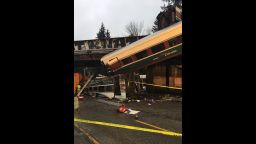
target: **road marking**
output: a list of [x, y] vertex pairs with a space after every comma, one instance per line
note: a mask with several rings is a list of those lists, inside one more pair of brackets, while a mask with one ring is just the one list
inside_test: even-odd
[[158, 129], [164, 131], [171, 132], [171, 131], [164, 129], [154, 125], [141, 121], [137, 120], [135, 120], [135, 121], [148, 126]]
[[78, 128], [86, 137], [87, 135], [87, 137], [92, 144], [100, 144], [97, 140], [88, 133], [85, 131], [83, 131], [85, 130], [81, 128], [76, 124], [73, 125]]
[[105, 122], [95, 121], [80, 119], [75, 118], [74, 121], [77, 122], [82, 122], [92, 124], [101, 125], [115, 127], [127, 129], [134, 130], [149, 132], [162, 134], [172, 136], [183, 136], [181, 135], [183, 134], [174, 132], [168, 131], [159, 130], [144, 128], [138, 127], [126, 125], [119, 124], [109, 123]]

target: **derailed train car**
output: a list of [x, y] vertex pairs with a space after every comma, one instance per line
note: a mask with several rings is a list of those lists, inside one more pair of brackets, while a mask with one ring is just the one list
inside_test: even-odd
[[165, 60], [182, 54], [182, 22], [179, 22], [159, 31], [153, 34], [139, 40], [119, 50], [113, 52], [106, 55], [101, 58], [101, 62], [105, 65], [109, 73], [116, 74], [121, 74], [136, 70], [146, 66], [148, 66]]
[[[108, 54], [102, 57], [101, 60], [102, 64], [108, 69], [108, 73], [111, 75], [125, 74], [133, 71], [133, 72], [138, 70], [144, 67], [152, 65], [157, 63], [175, 58], [182, 56], [182, 20], [153, 34], [143, 38], [121, 49]], [[152, 91], [165, 92], [169, 93], [171, 91], [176, 91], [181, 92], [181, 87], [175, 88], [178, 83], [174, 84], [169, 83], [167, 87], [170, 86], [174, 88], [168, 88], [156, 86], [160, 84], [156, 84], [153, 87], [154, 83], [153, 81], [152, 85], [147, 85], [147, 89]], [[181, 78], [170, 77], [171, 81], [176, 81]]]

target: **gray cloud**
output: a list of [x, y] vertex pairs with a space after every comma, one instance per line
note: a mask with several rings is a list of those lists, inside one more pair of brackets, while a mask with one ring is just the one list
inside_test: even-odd
[[127, 35], [125, 31], [125, 25], [131, 21], [140, 22], [144, 22], [144, 29], [152, 28], [154, 22], [157, 15], [161, 10], [160, 6], [164, 5], [163, 4], [162, 0], [74, 0], [75, 4], [74, 11], [74, 40], [79, 40], [92, 39], [96, 38], [96, 34], [100, 27], [102, 21], [106, 28], [110, 30], [111, 37], [118, 37]]

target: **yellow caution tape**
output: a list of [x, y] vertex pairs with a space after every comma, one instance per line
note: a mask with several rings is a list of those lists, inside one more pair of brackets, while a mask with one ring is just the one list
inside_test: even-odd
[[182, 88], [176, 87], [165, 86], [152, 84], [142, 83], [141, 82], [129, 81], [130, 82], [138, 83], [141, 84], [154, 86], [159, 87], [168, 88], [173, 89], [182, 90]]
[[148, 126], [158, 129], [164, 131], [170, 132], [170, 131], [159, 127], [145, 122], [137, 120], [135, 120], [135, 121]]
[[117, 124], [110, 123], [97, 121], [86, 120], [80, 119], [75, 118], [74, 121], [77, 122], [82, 122], [92, 124], [101, 125], [115, 127], [128, 129], [133, 130], [135, 130], [149, 132], [162, 134], [172, 136], [183, 136], [181, 135], [183, 134], [174, 132], [168, 131], [156, 130], [152, 129], [144, 128], [132, 126], [127, 125]]

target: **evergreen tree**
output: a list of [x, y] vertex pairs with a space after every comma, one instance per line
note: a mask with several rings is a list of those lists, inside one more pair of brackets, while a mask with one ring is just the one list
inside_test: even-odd
[[156, 19], [153, 26], [152, 31], [153, 32], [157, 32], [159, 29], [159, 19], [157, 17]]
[[98, 33], [97, 34], [97, 38], [100, 39], [106, 38], [106, 36], [105, 33], [106, 35], [105, 28], [105, 27], [103, 23], [102, 23]]
[[106, 35], [105, 33], [106, 38], [110, 38], [111, 37], [110, 34], [109, 30], [107, 28]]
[[160, 8], [163, 10], [163, 11], [159, 13], [157, 17], [156, 18], [156, 19], [152, 28], [152, 32], [155, 32], [161, 29], [159, 21], [160, 21], [160, 16], [167, 12], [169, 8], [170, 9], [172, 6], [176, 7], [176, 6], [180, 8], [182, 8], [182, 0], [161, 0], [167, 4], [168, 5], [163, 4], [165, 5]]
[[98, 33], [97, 34], [97, 38], [100, 39], [110, 38], [110, 33], [108, 29], [106, 29], [103, 23], [102, 21], [102, 23]]

